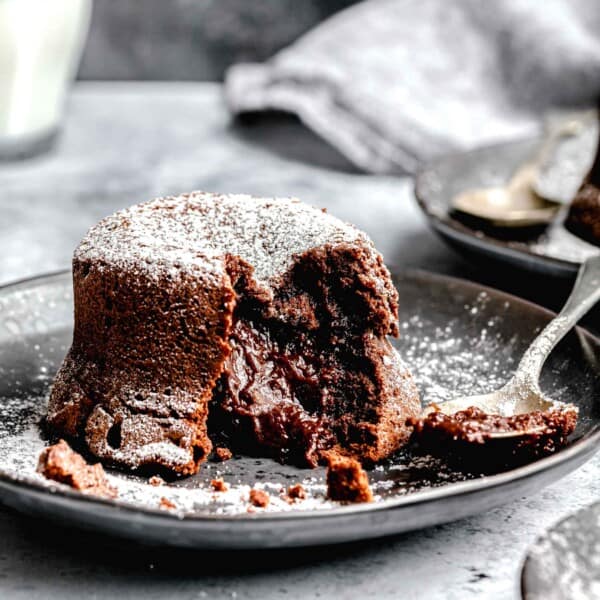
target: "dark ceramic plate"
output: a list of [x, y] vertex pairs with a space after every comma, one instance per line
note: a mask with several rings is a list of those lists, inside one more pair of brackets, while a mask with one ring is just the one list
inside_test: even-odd
[[[485, 510], [534, 491], [575, 469], [592, 455], [600, 439], [600, 416], [593, 400], [600, 395], [600, 342], [581, 329], [571, 334], [556, 348], [542, 375], [542, 387], [550, 396], [579, 405], [581, 420], [570, 444], [557, 454], [522, 467], [484, 477], [456, 472], [438, 460], [401, 454], [369, 472], [376, 499], [372, 504], [344, 506], [325, 500], [324, 469], [309, 470], [284, 467], [268, 459], [236, 457], [224, 463], [207, 463], [196, 476], [154, 488], [144, 477], [109, 471], [109, 476], [119, 491], [119, 500], [110, 501], [82, 495], [61, 484], [49, 482], [34, 472], [38, 454], [46, 443], [37, 424], [44, 413], [49, 384], [70, 343], [72, 319], [71, 277], [65, 272], [8, 286], [0, 290], [0, 500], [20, 511], [148, 543], [201, 548], [239, 548], [282, 547], [332, 543], [388, 535], [453, 520]], [[453, 393], [473, 393], [495, 388], [508, 378], [526, 345], [551, 316], [547, 311], [516, 298], [465, 281], [419, 272], [396, 278], [401, 295], [401, 339], [395, 344], [412, 368], [425, 401], [442, 399]], [[249, 512], [248, 491], [254, 484], [270, 492], [270, 507]], [[282, 487], [301, 481], [307, 491], [307, 499], [290, 505], [279, 495]], [[231, 487], [227, 493], [212, 493], [209, 483], [214, 476], [222, 476]], [[163, 496], [175, 505], [174, 511], [159, 508]]]
[[591, 599], [600, 597], [600, 567], [598, 560], [600, 553], [600, 503], [596, 503], [571, 515], [552, 527], [536, 541], [529, 551], [522, 571], [522, 595], [525, 600], [533, 600], [537, 599], [552, 600]]
[[[554, 224], [544, 231], [527, 231], [487, 229], [479, 223], [470, 222], [456, 216], [451, 209], [451, 201], [459, 193], [467, 190], [504, 184], [519, 166], [534, 154], [538, 142], [534, 140], [500, 145], [443, 157], [424, 167], [415, 178], [415, 193], [418, 203], [434, 230], [451, 246], [476, 261], [502, 267], [515, 267], [522, 270], [560, 278], [573, 278], [583, 260], [591, 254], [598, 253], [599, 249], [573, 235], [563, 227], [564, 211], [557, 218]], [[552, 176], [556, 184], [568, 175], [561, 176], [559, 163]], [[574, 170], [572, 161], [566, 161], [562, 168]]]

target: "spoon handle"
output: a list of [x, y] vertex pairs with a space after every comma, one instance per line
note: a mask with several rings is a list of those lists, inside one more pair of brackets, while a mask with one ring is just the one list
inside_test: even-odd
[[551, 352], [558, 343], [594, 305], [600, 300], [600, 253], [589, 258], [582, 264], [574, 287], [561, 312], [546, 326], [525, 352], [512, 379], [522, 384], [527, 384], [537, 389], [539, 377], [544, 363]]

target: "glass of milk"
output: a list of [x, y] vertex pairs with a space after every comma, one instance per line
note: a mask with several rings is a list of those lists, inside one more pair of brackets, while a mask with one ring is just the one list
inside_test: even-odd
[[67, 89], [75, 74], [81, 55], [89, 26], [92, 0], [0, 0], [0, 159], [13, 159], [32, 155], [49, 148], [59, 128]]

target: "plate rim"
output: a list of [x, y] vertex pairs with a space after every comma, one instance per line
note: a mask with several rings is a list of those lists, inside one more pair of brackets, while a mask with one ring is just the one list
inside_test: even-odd
[[[570, 462], [582, 455], [585, 461], [589, 460], [600, 448], [600, 423], [568, 446], [556, 453], [519, 467], [504, 472], [416, 492], [374, 503], [343, 505], [325, 509], [285, 511], [275, 513], [203, 514], [164, 511], [158, 508], [135, 506], [122, 501], [87, 495], [59, 484], [48, 486], [34, 481], [21, 479], [7, 472], [0, 466], [0, 482], [5, 487], [14, 488], [36, 494], [43, 493], [53, 496], [57, 495], [76, 502], [91, 505], [98, 505], [149, 517], [158, 517], [178, 522], [211, 523], [244, 523], [276, 521], [290, 521], [312, 519], [324, 519], [368, 513], [375, 513], [428, 503], [469, 494], [488, 491], [534, 476], [540, 476], [548, 471]], [[556, 316], [554, 312], [533, 302], [495, 288], [460, 278], [422, 269], [407, 269], [392, 273], [392, 278], [413, 277], [441, 280], [449, 284], [456, 283], [474, 290], [490, 292], [506, 300], [527, 306], [550, 318]], [[0, 296], [15, 289], [29, 287], [71, 276], [71, 270], [64, 269], [20, 279], [0, 285]], [[600, 348], [600, 338], [583, 327], [576, 327], [577, 331]]]
[[541, 139], [537, 136], [488, 145], [462, 152], [448, 153], [426, 162], [419, 166], [414, 178], [413, 189], [417, 204], [433, 228], [443, 235], [456, 239], [468, 246], [490, 252], [490, 247], [498, 253], [521, 262], [526, 260], [530, 261], [537, 261], [543, 264], [546, 269], [551, 269], [555, 272], [560, 271], [561, 275], [567, 277], [576, 274], [581, 263], [542, 254], [534, 252], [525, 245], [521, 247], [513, 247], [482, 232], [482, 237], [476, 235], [474, 230], [454, 219], [445, 220], [431, 210], [424, 188], [424, 181], [430, 172], [441, 165], [449, 163], [465, 157], [478, 155], [483, 151], [491, 151], [534, 142]]

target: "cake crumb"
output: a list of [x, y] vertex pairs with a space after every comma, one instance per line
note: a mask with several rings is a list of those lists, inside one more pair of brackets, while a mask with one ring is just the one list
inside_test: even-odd
[[177, 507], [177, 505], [166, 497], [161, 497], [159, 505], [160, 508], [166, 510], [175, 510]]
[[150, 477], [148, 481], [149, 484], [155, 487], [161, 486], [165, 483], [163, 479], [159, 476], [157, 475], [153, 475], [155, 476]]
[[225, 492], [229, 489], [229, 485], [222, 479], [224, 478], [215, 478], [210, 481], [210, 484], [214, 491], [219, 492]]
[[217, 447], [215, 450], [215, 454], [216, 458], [219, 462], [223, 462], [231, 459], [233, 455], [231, 451], [227, 448], [223, 447]]
[[268, 493], [263, 490], [252, 488], [249, 494], [249, 499], [252, 505], [256, 507], [263, 508], [267, 507], [270, 501], [270, 497]]
[[47, 478], [67, 485], [83, 493], [108, 498], [117, 498], [117, 489], [109, 484], [105, 471], [100, 463], [91, 465], [78, 453], [73, 450], [65, 440], [61, 440], [57, 443], [44, 449], [39, 456], [37, 471]]
[[328, 466], [326, 478], [327, 486], [327, 497], [332, 500], [350, 503], [373, 502], [373, 494], [369, 484], [368, 476], [358, 460], [334, 454], [328, 457]]
[[288, 487], [287, 492], [288, 497], [293, 500], [301, 500], [306, 498], [306, 492], [304, 487], [299, 483], [293, 485]]

